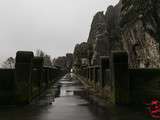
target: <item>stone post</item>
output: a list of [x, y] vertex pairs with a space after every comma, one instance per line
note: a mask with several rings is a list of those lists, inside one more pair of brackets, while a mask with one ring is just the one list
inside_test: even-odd
[[92, 78], [92, 68], [91, 67], [87, 68], [89, 69], [89, 79], [91, 82]]
[[15, 73], [15, 90], [16, 88], [15, 94], [15, 98], [16, 104], [26, 104], [30, 102], [32, 98], [31, 97], [31, 72], [32, 66], [31, 61], [34, 55], [33, 56], [33, 52], [18, 51], [16, 55]]
[[96, 84], [98, 82], [100, 78], [98, 77], [100, 76], [99, 73], [100, 66], [94, 66], [93, 71], [94, 69], [94, 80]]
[[93, 66], [90, 67], [91, 71], [91, 81], [94, 81], [94, 71]]
[[109, 56], [102, 56], [100, 57], [101, 61], [100, 64], [101, 62], [101, 69], [100, 73], [102, 74], [100, 74], [101, 80], [101, 84], [102, 88], [104, 88], [106, 84], [106, 82], [107, 84], [109, 80], [110, 82], [110, 73], [109, 75], [110, 67], [110, 63]]
[[52, 68], [50, 66], [49, 71], [49, 83], [51, 86], [52, 80]]
[[88, 68], [87, 66], [87, 80], [89, 80], [90, 76], [89, 66]]
[[40, 96], [42, 86], [43, 76], [43, 67], [44, 61], [43, 57], [34, 57], [32, 60], [32, 92], [33, 96], [35, 93], [34, 92], [37, 87], [38, 89], [39, 94]]
[[111, 60], [112, 72], [112, 76], [113, 86], [112, 84], [113, 89], [112, 89], [114, 101], [117, 104], [129, 104], [130, 101], [129, 100], [130, 89], [129, 84], [129, 77], [128, 60], [128, 54], [125, 52], [112, 52], [112, 58], [111, 56], [112, 62]]
[[44, 77], [43, 86], [45, 90], [49, 85], [49, 68], [48, 67], [44, 67]]

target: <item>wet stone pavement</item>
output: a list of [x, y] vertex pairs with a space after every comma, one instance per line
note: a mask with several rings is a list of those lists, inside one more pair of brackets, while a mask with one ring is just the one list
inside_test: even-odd
[[98, 116], [91, 110], [87, 101], [78, 96], [74, 95], [74, 91], [78, 91], [83, 90], [83, 88], [79, 83], [79, 81], [73, 80], [72, 79], [70, 76], [71, 75], [67, 75], [60, 79], [59, 84], [61, 84], [59, 97], [58, 97], [54, 99], [54, 92], [55, 87], [53, 87], [44, 93], [41, 97], [36, 99], [29, 105], [23, 107], [7, 106], [1, 106], [0, 109], [0, 120], [106, 120], [105, 118]]

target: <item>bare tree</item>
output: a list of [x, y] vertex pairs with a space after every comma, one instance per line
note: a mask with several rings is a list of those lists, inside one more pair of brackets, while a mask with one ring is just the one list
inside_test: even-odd
[[42, 51], [43, 50], [38, 49], [37, 48], [36, 53], [35, 55], [41, 57], [45, 58], [44, 59], [44, 66], [51, 67], [52, 67], [52, 63], [51, 56]]
[[45, 55], [45, 54], [42, 50], [38, 49], [37, 48], [36, 53], [35, 55], [40, 57], [44, 57]]
[[2, 68], [14, 68], [15, 66], [15, 59], [13, 57], [9, 57], [7, 60], [2, 63]]

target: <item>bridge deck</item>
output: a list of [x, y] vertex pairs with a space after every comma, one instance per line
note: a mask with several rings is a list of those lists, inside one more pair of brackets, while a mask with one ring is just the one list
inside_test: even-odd
[[53, 101], [52, 97], [53, 97], [54, 92], [53, 87], [44, 94], [40, 100], [35, 101], [29, 105], [22, 107], [17, 108], [13, 107], [5, 107], [1, 109], [0, 110], [0, 120], [121, 120], [149, 120], [143, 113], [130, 110], [122, 108], [117, 108], [113, 107], [108, 111], [92, 110], [93, 106], [91, 107], [88, 102], [80, 97], [75, 95], [73, 91], [83, 91], [83, 86], [79, 84], [79, 81], [74, 79], [69, 76], [71, 75], [67, 75], [60, 79], [61, 88], [60, 89], [60, 95]]

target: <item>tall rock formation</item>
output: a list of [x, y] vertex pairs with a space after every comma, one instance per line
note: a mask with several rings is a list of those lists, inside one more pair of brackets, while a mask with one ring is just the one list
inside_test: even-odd
[[129, 57], [129, 61], [130, 67], [135, 68], [143, 68], [141, 67], [148, 68], [159, 68], [160, 66], [160, 55], [159, 51], [160, 33], [160, 1], [158, 0], [122, 0], [121, 20], [120, 25], [121, 25], [122, 35], [122, 39], [124, 48], [128, 53]]
[[94, 17], [91, 26], [91, 28], [88, 40], [88, 44], [91, 45], [93, 56], [92, 54], [91, 64], [94, 65], [99, 65], [100, 63], [100, 56], [109, 56], [112, 49], [113, 50], [121, 50], [122, 48], [121, 38], [120, 33], [120, 29], [119, 25], [120, 17], [119, 17], [120, 15], [121, 5], [122, 7], [121, 0], [115, 7], [111, 6], [109, 6], [105, 14], [102, 12], [97, 12], [97, 13]]
[[121, 38], [120, 28], [119, 24], [120, 22], [120, 14], [122, 5], [122, 1], [121, 1], [115, 6], [110, 6], [108, 7], [106, 12], [105, 14], [106, 26], [109, 38], [110, 47], [109, 51], [116, 50], [122, 50], [123, 48]]
[[85, 59], [88, 61], [89, 59], [88, 54], [89, 46], [88, 48], [88, 43], [84, 42], [80, 43], [82, 44], [77, 44], [74, 49], [73, 60], [74, 60], [73, 65], [74, 67], [72, 68], [76, 71], [80, 70], [83, 62], [81, 61]]
[[91, 64], [94, 65], [95, 65], [99, 64], [100, 60], [100, 56], [108, 55], [109, 53], [108, 54], [109, 49], [109, 45], [107, 33], [106, 27], [105, 14], [104, 16], [103, 12], [99, 12], [94, 16], [93, 21], [91, 27], [91, 29], [88, 40], [88, 44], [91, 45], [92, 51], [93, 51], [92, 54]]
[[[160, 68], [160, 45], [159, 47], [160, 39], [160, 0], [120, 0], [118, 4], [114, 6], [109, 6], [105, 12], [97, 12], [93, 19], [87, 43], [84, 43], [87, 45], [86, 49], [82, 52], [81, 49], [82, 45], [77, 45], [74, 54], [74, 60], [81, 62], [80, 57], [82, 53], [87, 56], [85, 56], [89, 61], [89, 65], [99, 65], [100, 61], [100, 56], [110, 56], [111, 51], [116, 50], [124, 50], [128, 52], [129, 60], [129, 66], [132, 68]], [[80, 50], [81, 52], [75, 52]]]

